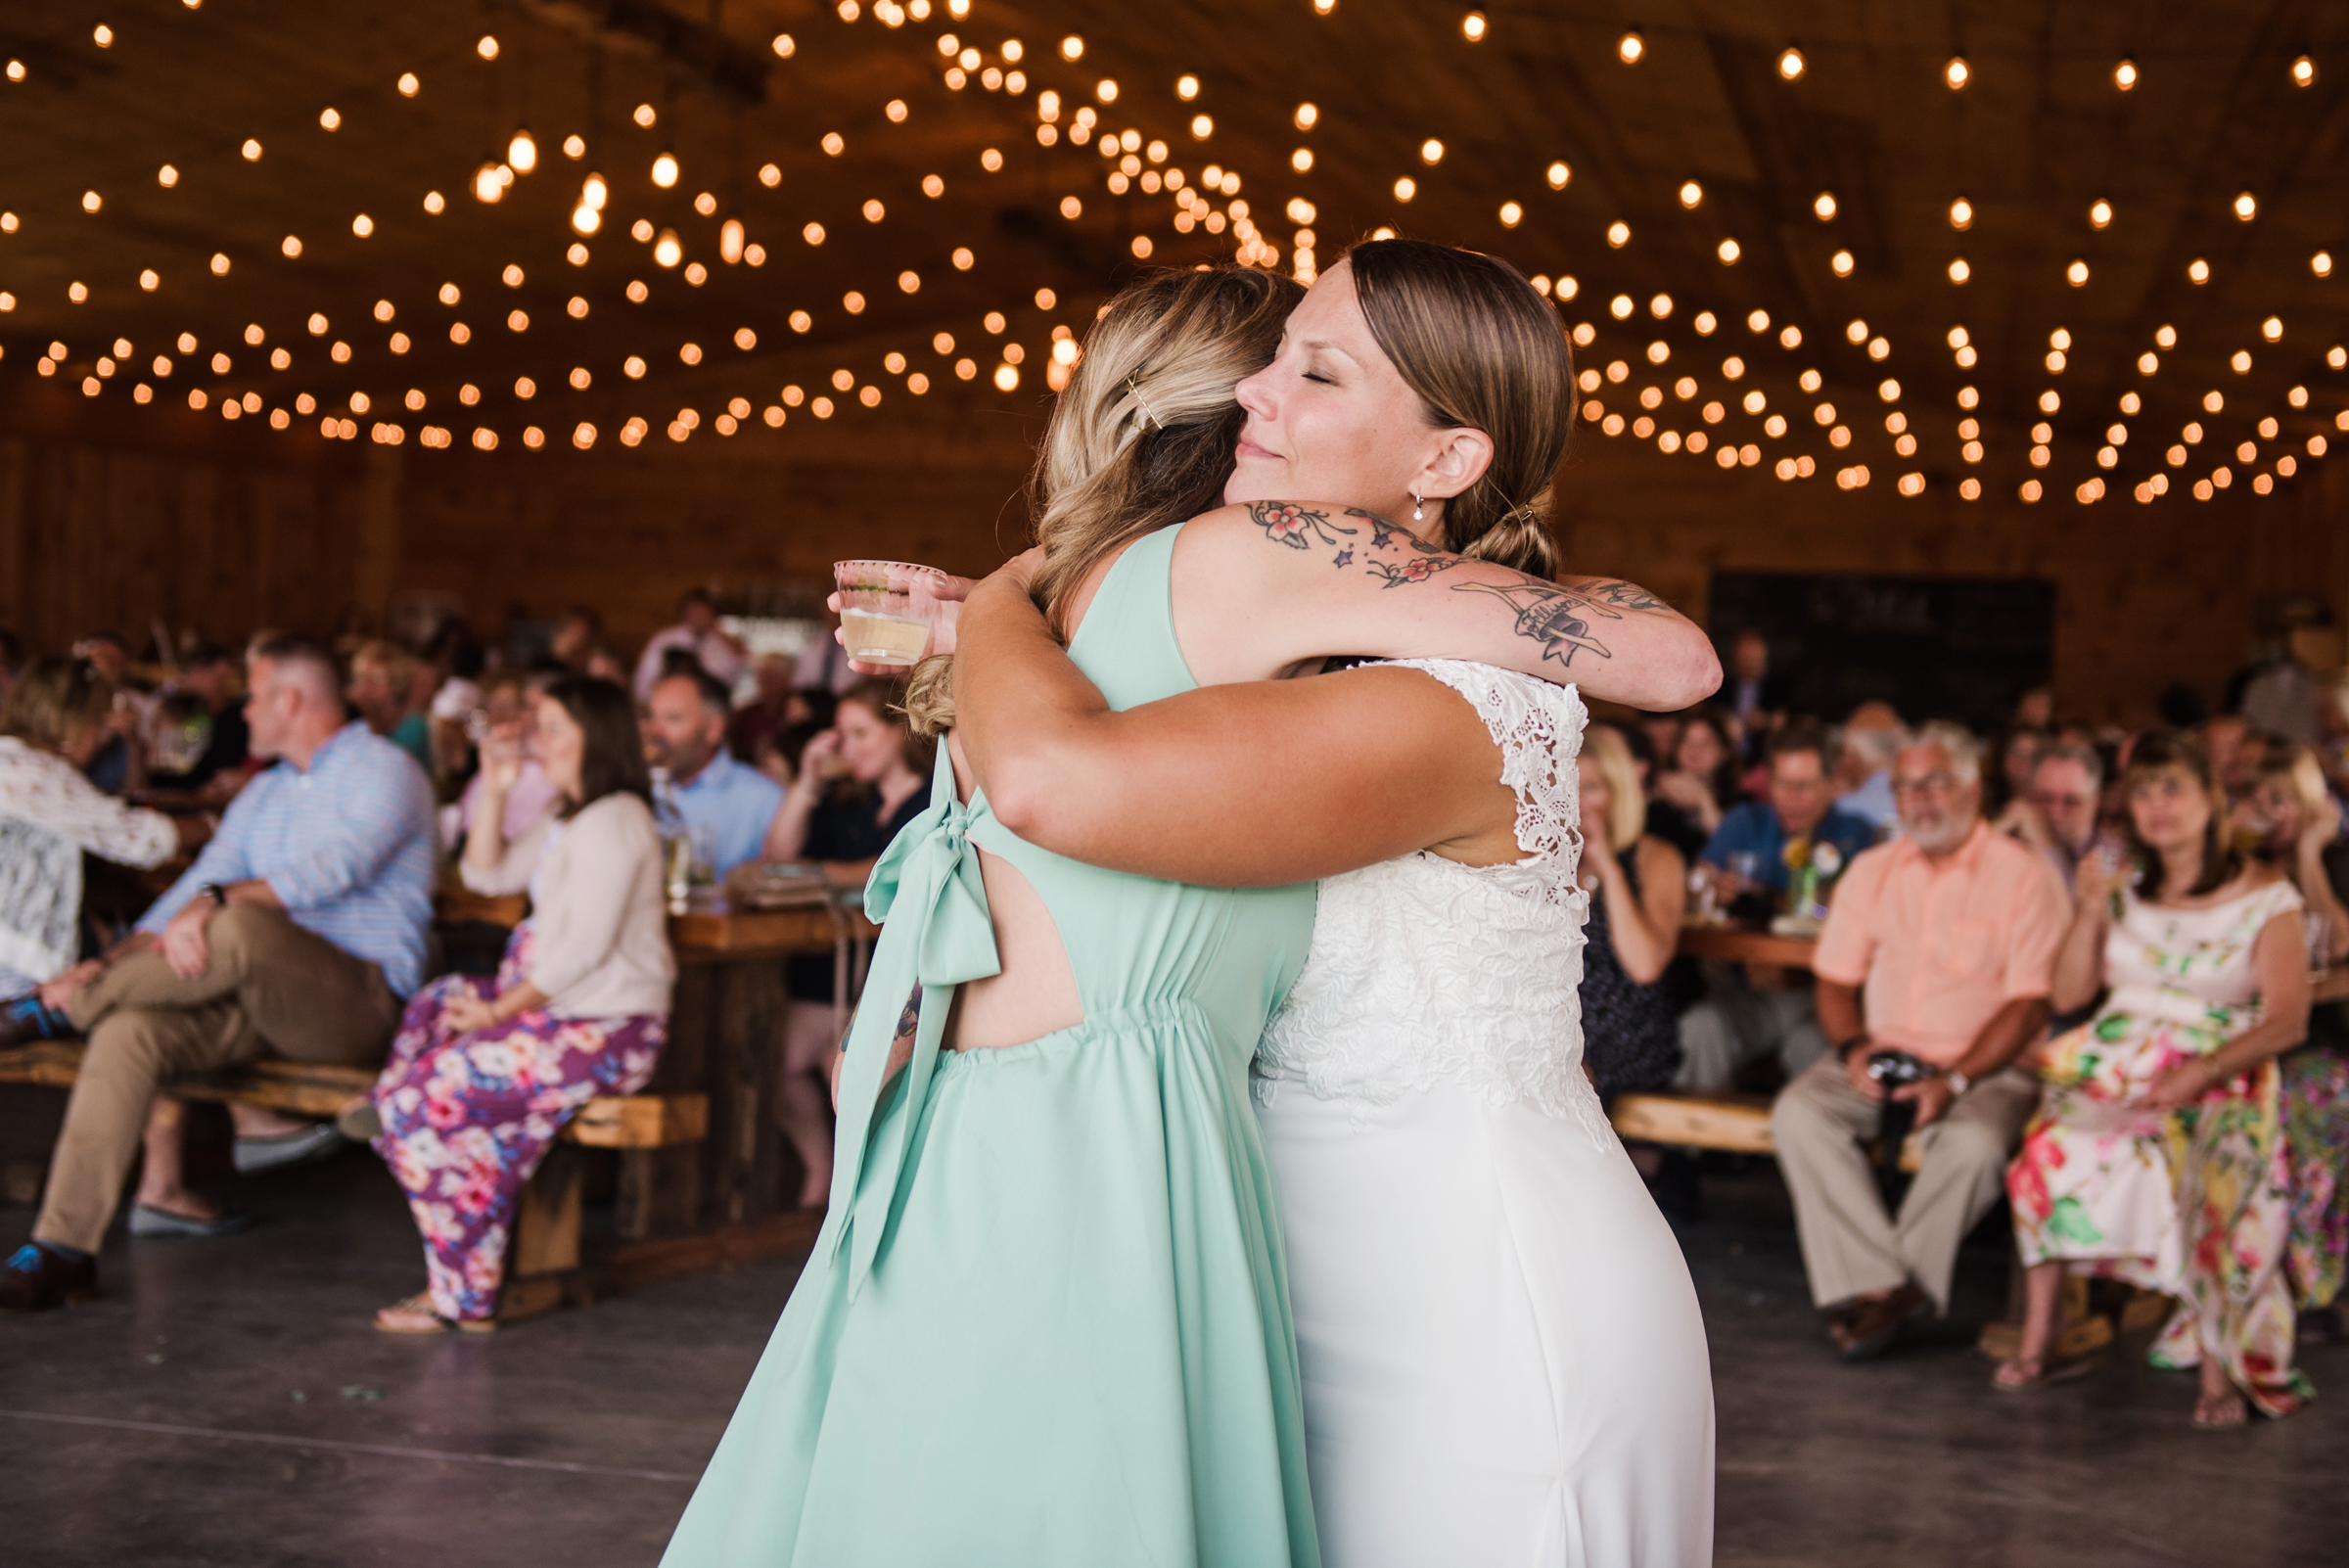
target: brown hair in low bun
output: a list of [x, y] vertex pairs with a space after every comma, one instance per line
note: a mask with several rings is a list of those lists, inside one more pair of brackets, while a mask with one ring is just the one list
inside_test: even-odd
[[1555, 477], [1567, 454], [1574, 413], [1572, 347], [1552, 307], [1512, 265], [1495, 256], [1420, 241], [1375, 240], [1356, 245], [1347, 255], [1360, 308], [1375, 340], [1404, 380], [1420, 396], [1431, 427], [1482, 430], [1493, 441], [1493, 461], [1473, 487], [1446, 501], [1438, 543], [1460, 554], [1545, 577], [1556, 576], [1557, 549], [1549, 528]]

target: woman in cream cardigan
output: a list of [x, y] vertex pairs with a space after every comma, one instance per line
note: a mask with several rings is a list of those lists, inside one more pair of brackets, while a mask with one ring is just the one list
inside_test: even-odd
[[533, 699], [531, 751], [562, 801], [556, 812], [511, 843], [504, 838], [504, 798], [522, 769], [518, 736], [493, 736], [484, 747], [484, 789], [460, 864], [466, 887], [488, 896], [530, 891], [532, 914], [515, 933], [493, 986], [453, 974], [427, 985], [410, 999], [387, 1068], [370, 1095], [345, 1109], [344, 1130], [373, 1143], [405, 1190], [426, 1244], [429, 1289], [378, 1313], [377, 1327], [401, 1334], [492, 1329], [517, 1196], [571, 1115], [596, 1095], [632, 1093], [648, 1081], [664, 1040], [675, 969], [666, 933], [661, 855], [633, 706], [624, 689], [604, 679], [567, 676]]

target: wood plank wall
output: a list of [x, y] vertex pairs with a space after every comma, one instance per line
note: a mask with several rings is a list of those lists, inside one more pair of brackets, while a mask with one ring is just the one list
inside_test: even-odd
[[[573, 453], [440, 453], [286, 440], [228, 448], [130, 446], [82, 432], [0, 433], [0, 622], [45, 650], [101, 625], [140, 638], [154, 617], [232, 642], [262, 623], [323, 633], [351, 602], [377, 614], [401, 589], [454, 594], [481, 628], [500, 628], [511, 605], [544, 616], [575, 600], [599, 605], [622, 656], [667, 619], [676, 592], [697, 583], [725, 592], [823, 579], [833, 559], [874, 554], [979, 572], [1023, 539], [1027, 426], [972, 430], [910, 423], [824, 433], [824, 440], [698, 436], [686, 446]], [[1715, 569], [2047, 576], [2057, 584], [2056, 688], [2066, 713], [2142, 723], [2163, 685], [2187, 679], [2212, 694], [2248, 653], [2262, 597], [2313, 591], [2349, 623], [2349, 470], [2318, 462], [2276, 497], [2228, 494], [2213, 502], [1961, 502], [1944, 488], [1903, 500], [1883, 479], [1859, 494], [1679, 460], [1588, 436], [1561, 485], [1560, 532], [1573, 567], [1638, 579], [1700, 617]]]

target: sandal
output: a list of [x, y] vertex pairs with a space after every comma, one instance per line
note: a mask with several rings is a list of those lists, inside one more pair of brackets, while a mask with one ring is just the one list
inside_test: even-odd
[[[2060, 1356], [2028, 1360], [2018, 1355], [2001, 1361], [1991, 1379], [1992, 1388], [2002, 1393], [2016, 1394], [2033, 1391], [2085, 1376], [2092, 1371], [2100, 1358], [2091, 1355]], [[2037, 1371], [2025, 1370], [2037, 1366]]]
[[407, 1335], [433, 1335], [454, 1330], [476, 1334], [493, 1333], [499, 1326], [495, 1319], [450, 1319], [437, 1313], [427, 1292], [419, 1292], [378, 1311], [373, 1325], [381, 1332]]
[[2247, 1402], [2241, 1394], [2230, 1388], [2226, 1394], [2217, 1396], [2203, 1395], [2197, 1397], [2192, 1416], [2192, 1424], [2198, 1431], [2222, 1431], [2238, 1429], [2248, 1425], [2249, 1413]]

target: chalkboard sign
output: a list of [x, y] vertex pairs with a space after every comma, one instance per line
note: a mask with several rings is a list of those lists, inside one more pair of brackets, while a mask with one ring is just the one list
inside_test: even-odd
[[[1768, 642], [1773, 686], [1782, 680], [1788, 709], [1837, 722], [1864, 700], [1887, 701], [1911, 723], [1950, 717], [1986, 732], [2004, 724], [2020, 690], [2047, 679], [2051, 668], [2055, 586], [2049, 580], [1734, 573], [1723, 572], [1712, 576], [1709, 624], [1727, 671], [1732, 639], [1747, 628], [1760, 631]], [[1727, 684], [1720, 700], [1734, 696]]]

